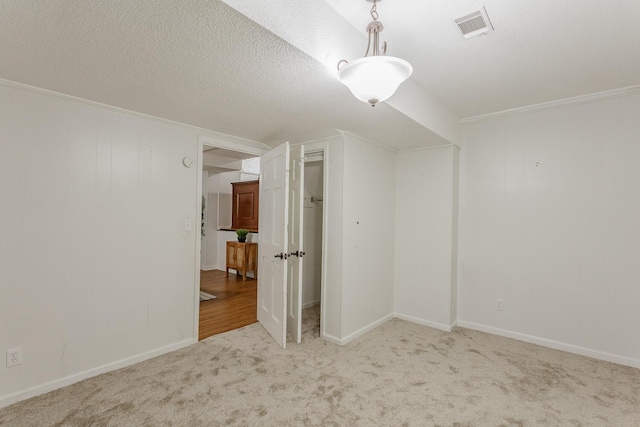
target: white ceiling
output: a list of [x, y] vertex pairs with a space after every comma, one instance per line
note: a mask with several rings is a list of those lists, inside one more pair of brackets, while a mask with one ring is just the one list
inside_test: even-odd
[[[379, 20], [386, 26], [381, 36], [389, 45], [387, 54], [402, 57], [412, 63], [414, 70], [413, 78], [429, 92], [448, 106], [462, 118], [640, 84], [640, 0], [538, 0], [532, 1], [476, 0], [382, 0], [378, 5]], [[452, 20], [456, 17], [481, 6], [485, 8], [496, 31], [484, 36], [464, 40]], [[355, 26], [364, 31], [371, 18], [369, 11], [371, 4], [363, 0], [324, 0]]]
[[203, 169], [211, 174], [233, 171], [238, 171], [242, 170], [242, 160], [252, 158], [256, 156], [231, 150], [208, 146], [204, 145], [203, 148]]
[[[335, 58], [354, 59], [365, 52], [364, 29], [370, 18], [365, 0], [309, 2], [305, 20], [287, 13], [294, 7], [275, 7], [286, 2], [243, 2], [250, 7], [274, 8], [265, 11], [305, 36], [305, 45], [299, 44], [294, 32], [279, 30], [255, 17], [261, 26], [221, 1], [174, 0], [48, 1], [0, 0], [0, 78], [14, 81], [274, 145], [299, 135], [321, 133], [335, 128], [350, 131], [399, 150], [446, 142], [447, 132], [430, 125], [426, 112], [438, 117], [466, 117], [595, 92], [640, 84], [640, 2], [588, 0], [486, 1], [453, 0], [433, 2], [421, 0], [384, 0], [377, 6], [385, 28], [382, 39], [389, 42], [389, 54], [407, 59], [415, 67], [412, 81], [388, 103], [372, 108], [356, 99], [335, 79]], [[496, 30], [488, 36], [463, 41], [451, 18], [484, 4]], [[318, 3], [332, 6], [333, 13], [315, 20]], [[347, 37], [340, 24], [354, 30]], [[429, 99], [428, 110], [417, 101]], [[414, 97], [413, 102], [400, 102], [402, 97]]]

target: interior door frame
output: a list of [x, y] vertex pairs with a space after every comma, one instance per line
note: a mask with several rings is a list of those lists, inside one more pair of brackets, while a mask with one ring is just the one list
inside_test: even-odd
[[[326, 315], [326, 280], [328, 267], [326, 262], [327, 256], [328, 222], [328, 207], [330, 203], [328, 176], [328, 166], [330, 161], [329, 138], [324, 138], [290, 145], [304, 145], [307, 152], [323, 151], [323, 221], [322, 243], [321, 284], [321, 302], [320, 337], [325, 339], [325, 332], [324, 328]], [[201, 223], [198, 219], [202, 208], [202, 186], [203, 148], [207, 146], [231, 150], [260, 157], [269, 150], [228, 141], [206, 135], [198, 135], [197, 154], [197, 160], [196, 207], [194, 215], [194, 223], [200, 224], [193, 228], [199, 237], [201, 230]], [[194, 273], [194, 296], [193, 343], [198, 343], [199, 327], [199, 299], [201, 259], [200, 255], [201, 247], [201, 239], [196, 237]]]
[[325, 339], [325, 335], [326, 303], [326, 280], [328, 267], [326, 262], [327, 256], [328, 222], [328, 207], [330, 203], [328, 175], [328, 168], [330, 157], [328, 138], [325, 138], [306, 142], [291, 144], [291, 146], [302, 145], [305, 147], [305, 156], [310, 153], [323, 151], [323, 184], [322, 233], [321, 266], [321, 273], [320, 320], [320, 338]]
[[290, 211], [288, 219], [288, 251], [290, 255], [288, 260], [287, 293], [287, 300], [286, 325], [287, 333], [293, 337], [293, 341], [298, 344], [301, 342], [302, 328], [302, 296], [304, 261], [304, 257], [300, 255], [293, 256], [293, 250], [304, 252], [304, 198], [305, 144], [290, 146], [289, 177], [289, 207]]
[[193, 228], [196, 233], [195, 258], [194, 300], [193, 341], [194, 343], [198, 342], [199, 332], [199, 303], [201, 256], [201, 237], [202, 227], [200, 219], [202, 208], [202, 174], [204, 159], [203, 148], [207, 146], [230, 150], [241, 153], [248, 154], [260, 157], [269, 150], [224, 140], [206, 135], [198, 135], [197, 150], [197, 159], [196, 163], [197, 167], [196, 200], [196, 208], [193, 223], [199, 225]]

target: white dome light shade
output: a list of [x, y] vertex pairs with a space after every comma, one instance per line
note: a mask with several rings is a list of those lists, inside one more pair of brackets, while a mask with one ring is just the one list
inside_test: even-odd
[[412, 73], [412, 66], [406, 61], [399, 58], [387, 56], [371, 56], [358, 59], [341, 67], [338, 72], [338, 79], [349, 88], [355, 97], [364, 102], [367, 102], [374, 106], [379, 102], [383, 102], [394, 94], [400, 84], [409, 78]]

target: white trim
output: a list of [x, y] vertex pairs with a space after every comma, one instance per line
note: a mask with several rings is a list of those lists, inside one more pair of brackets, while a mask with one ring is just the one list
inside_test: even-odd
[[271, 149], [272, 148], [262, 144], [265, 148], [255, 146], [247, 145], [241, 141], [234, 141], [229, 138], [224, 138], [203, 134], [198, 134], [198, 142], [203, 145], [225, 149], [248, 154], [259, 157]]
[[197, 338], [186, 340], [137, 355], [123, 359], [85, 371], [58, 379], [15, 393], [0, 397], [0, 409], [13, 404], [72, 384], [98, 375], [103, 373], [112, 371], [126, 367], [189, 346], [197, 342]]
[[344, 139], [345, 134], [348, 134], [361, 140], [380, 147], [387, 150], [395, 153], [399, 151], [396, 149], [375, 141], [369, 139], [361, 136], [349, 131], [345, 131], [337, 129], [342, 135]]
[[134, 116], [146, 119], [150, 119], [192, 130], [204, 135], [208, 138], [221, 142], [243, 147], [250, 150], [259, 149], [264, 151], [271, 148], [263, 143], [244, 138], [226, 134], [212, 130], [175, 121], [110, 105], [74, 96], [4, 79], [0, 79], [0, 86], [4, 86], [39, 94], [72, 101], [115, 112]]
[[513, 339], [550, 348], [597, 359], [637, 368], [640, 368], [640, 360], [587, 348], [539, 337], [502, 329], [467, 321], [458, 321], [458, 326], [464, 328], [471, 329]]
[[394, 313], [391, 313], [369, 324], [350, 334], [346, 336], [340, 340], [340, 344], [344, 345], [367, 333], [390, 320], [394, 317]]
[[[202, 221], [198, 219], [197, 235], [196, 236], [195, 255], [194, 294], [194, 301], [193, 336], [197, 343], [199, 336], [199, 323], [200, 301], [199, 297], [201, 276], [201, 267]], [[194, 218], [201, 218], [202, 206], [202, 198], [203, 182], [202, 184], [204, 161], [204, 155], [203, 151], [204, 145], [199, 135], [198, 137], [197, 146], [198, 151], [197, 156], [197, 174], [198, 178], [196, 182], [196, 203], [195, 208], [196, 210]]]
[[[199, 218], [201, 214], [202, 204], [202, 175], [204, 164], [204, 145], [208, 146], [226, 149], [253, 155], [260, 156], [268, 151], [262, 148], [245, 145], [241, 142], [235, 141], [199, 134], [197, 144], [197, 165], [199, 177], [196, 184], [196, 211], [195, 218]], [[195, 267], [194, 296], [194, 320], [193, 318], [194, 337], [199, 337], [199, 317], [200, 303], [199, 299], [200, 283], [200, 274], [201, 270], [206, 271], [220, 269], [215, 266], [201, 266], [201, 252], [202, 238], [196, 238], [195, 253], [196, 262]], [[202, 226], [201, 221], [198, 221], [198, 236], [200, 236], [202, 231]], [[218, 204], [219, 202], [219, 192], [218, 194]], [[250, 273], [247, 273], [248, 278]]]
[[412, 152], [428, 150], [435, 149], [444, 148], [448, 148], [453, 147], [458, 149], [459, 151], [462, 148], [455, 144], [441, 144], [439, 145], [429, 146], [398, 150], [397, 152], [399, 153]]
[[411, 322], [417, 324], [448, 332], [453, 331], [457, 326], [456, 322], [450, 325], [444, 324], [423, 319], [399, 313], [394, 313], [394, 317], [403, 320]]
[[539, 110], [550, 109], [564, 106], [588, 103], [613, 98], [632, 95], [640, 93], [640, 85], [627, 87], [568, 98], [542, 103], [496, 112], [473, 116], [460, 119], [461, 124], [471, 123], [484, 121], [500, 117], [512, 115]]
[[335, 140], [339, 140], [344, 137], [341, 132], [337, 134], [327, 137], [319, 138], [306, 141], [291, 143], [291, 147], [301, 145], [305, 145], [305, 154], [309, 150], [310, 152], [314, 152], [323, 151], [327, 143]]
[[[323, 153], [323, 198], [324, 202], [322, 205], [322, 221], [323, 227], [322, 231], [321, 258], [321, 275], [320, 316], [320, 333], [322, 338], [331, 342], [338, 343], [337, 338], [325, 332], [326, 318], [326, 296], [327, 258], [327, 244], [329, 223], [327, 213], [330, 202], [329, 198], [328, 183], [329, 178], [328, 169], [330, 161], [329, 139], [321, 141], [313, 141], [309, 143], [315, 151], [322, 149]], [[338, 138], [343, 138], [343, 135], [337, 135]], [[305, 145], [305, 152], [308, 146]]]
[[340, 339], [332, 335], [328, 334], [323, 334], [322, 338], [326, 341], [333, 343], [333, 344], [342, 345], [342, 343]]

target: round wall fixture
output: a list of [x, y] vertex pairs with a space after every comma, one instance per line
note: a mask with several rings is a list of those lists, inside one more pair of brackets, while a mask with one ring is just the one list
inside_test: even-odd
[[192, 167], [194, 162], [192, 158], [188, 156], [185, 156], [182, 161], [184, 166], [188, 168], [190, 168]]

